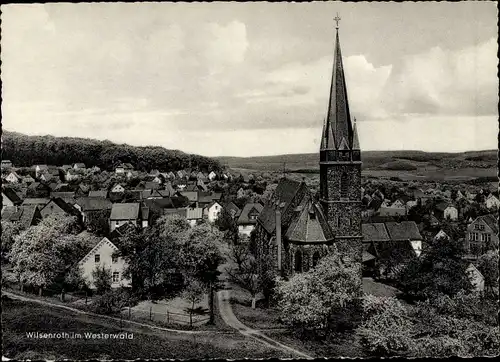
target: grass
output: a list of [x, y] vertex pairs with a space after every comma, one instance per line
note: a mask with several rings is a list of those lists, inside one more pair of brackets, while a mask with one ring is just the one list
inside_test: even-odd
[[[278, 351], [271, 349], [237, 334], [221, 334], [185, 335], [160, 331], [150, 330], [146, 328], [131, 326], [120, 328], [119, 323], [88, 316], [30, 303], [6, 299], [2, 301], [3, 337], [3, 356], [20, 360], [28, 358], [35, 359], [61, 359], [66, 358], [71, 360], [92, 359], [160, 359], [245, 358], [276, 358], [285, 357]], [[27, 338], [26, 331], [50, 332], [101, 333], [118, 333], [122, 331], [133, 333], [133, 339], [41, 339]]]

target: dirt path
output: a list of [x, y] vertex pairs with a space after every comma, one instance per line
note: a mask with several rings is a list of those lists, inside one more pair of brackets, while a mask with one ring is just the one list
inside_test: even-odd
[[2, 290], [2, 294], [7, 296], [13, 299], [21, 300], [22, 301], [35, 303], [43, 305], [67, 310], [81, 315], [85, 315], [103, 320], [109, 320], [127, 325], [140, 327], [160, 331], [176, 333], [193, 335], [194, 334], [212, 334], [218, 332], [212, 331], [198, 331], [180, 330], [161, 327], [139, 322], [108, 316], [93, 313], [84, 311], [74, 308], [37, 299], [18, 295], [17, 294]]
[[243, 335], [254, 339], [268, 346], [292, 355], [291, 356], [309, 359], [313, 359], [313, 357], [283, 344], [265, 335], [259, 331], [251, 328], [245, 325], [237, 319], [232, 310], [230, 302], [230, 290], [222, 290], [217, 293], [219, 312], [222, 318], [227, 325], [239, 331]]

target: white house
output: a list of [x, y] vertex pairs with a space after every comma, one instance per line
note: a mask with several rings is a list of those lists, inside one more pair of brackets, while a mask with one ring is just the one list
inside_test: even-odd
[[250, 236], [250, 234], [254, 229], [257, 222], [257, 218], [264, 207], [258, 203], [247, 203], [244, 207], [240, 214], [237, 221], [239, 233], [245, 235]]
[[93, 272], [97, 267], [101, 268], [103, 267], [111, 269], [112, 281], [111, 287], [114, 288], [130, 286], [131, 281], [123, 276], [125, 270], [127, 265], [124, 259], [120, 257], [113, 257], [113, 254], [119, 250], [108, 238], [104, 237], [86, 256], [79, 261], [78, 265], [81, 269], [83, 278], [87, 281], [91, 289], [95, 289], [93, 274]]
[[459, 219], [458, 218], [458, 210], [454, 206], [450, 205], [444, 209], [443, 215], [444, 219], [455, 220]]
[[209, 180], [211, 181], [215, 180], [215, 179], [217, 176], [217, 174], [213, 171], [211, 171], [208, 176]]
[[449, 240], [450, 238], [446, 232], [445, 233], [442, 229], [434, 236], [433, 240], [435, 241], [441, 239], [447, 239]]
[[122, 185], [118, 184], [116, 184], [111, 190], [111, 192], [116, 193], [122, 193], [126, 190], [125, 189]]
[[500, 206], [500, 201], [497, 197], [490, 193], [485, 202], [486, 207], [489, 209], [498, 209]]
[[73, 169], [78, 170], [86, 169], [86, 165], [83, 163], [76, 163], [73, 165]]
[[4, 179], [8, 182], [11, 183], [18, 183], [23, 181], [22, 177], [17, 174], [17, 173], [13, 171], [9, 173], [9, 175]]
[[211, 222], [215, 222], [223, 208], [218, 202], [214, 201], [213, 200], [206, 208], [206, 212], [208, 221]]
[[474, 288], [474, 290], [479, 292], [484, 291], [484, 277], [480, 271], [471, 263], [470, 263], [466, 270], [467, 275], [468, 274], [470, 281]]

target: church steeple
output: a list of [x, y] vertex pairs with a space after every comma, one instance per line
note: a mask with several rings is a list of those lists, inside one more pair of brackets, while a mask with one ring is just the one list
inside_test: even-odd
[[[322, 136], [327, 138], [327, 142], [320, 148], [324, 150], [333, 148], [323, 146], [332, 146], [335, 150], [335, 145], [344, 149], [347, 143], [348, 149], [352, 149], [353, 145], [353, 129], [351, 121], [348, 100], [346, 83], [344, 73], [341, 50], [338, 31], [338, 20], [341, 20], [338, 17], [334, 19], [337, 21], [336, 40], [335, 45], [333, 67], [327, 118], [325, 126], [326, 130]], [[334, 135], [331, 141], [329, 135]]]

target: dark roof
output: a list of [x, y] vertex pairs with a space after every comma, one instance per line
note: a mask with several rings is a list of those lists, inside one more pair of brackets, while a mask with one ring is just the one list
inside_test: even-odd
[[272, 199], [272, 202], [268, 203], [263, 209], [258, 218], [258, 222], [263, 226], [266, 231], [270, 234], [274, 233], [275, 227], [275, 210], [276, 204], [283, 205], [282, 210], [285, 212], [291, 202], [301, 187], [306, 187], [303, 183], [285, 178], [282, 178], [279, 182]]
[[365, 251], [373, 255], [376, 255], [378, 260], [387, 260], [392, 258], [396, 258], [402, 261], [409, 260], [417, 256], [409, 240], [405, 240], [397, 241], [390, 240], [386, 241], [375, 242]]
[[445, 212], [443, 211], [448, 207], [449, 203], [445, 202], [440, 202], [435, 205], [435, 209], [441, 212]]
[[56, 205], [65, 213], [73, 216], [78, 215], [78, 211], [71, 205], [67, 203], [62, 199], [58, 197], [54, 198], [46, 205], [39, 211], [44, 212], [50, 212], [55, 210], [49, 210], [47, 209], [52, 202]]
[[234, 217], [238, 217], [240, 215], [241, 211], [239, 207], [232, 202], [230, 202], [223, 205], [229, 212], [234, 211]]
[[263, 209], [262, 205], [258, 203], [247, 203], [243, 208], [237, 221], [238, 226], [239, 225], [243, 225], [254, 224], [256, 223], [256, 217], [253, 221], [249, 218], [250, 214], [255, 214], [258, 216]]
[[140, 203], [121, 203], [119, 204], [113, 204], [112, 206], [110, 220], [135, 220], [139, 218], [140, 208]]
[[185, 207], [187, 204], [187, 198], [171, 197], [165, 197], [167, 198], [151, 199], [147, 199], [143, 201], [144, 205], [151, 209], [159, 211], [163, 211], [166, 209], [175, 209]]
[[6, 220], [11, 222], [15, 222], [19, 223], [22, 227], [27, 228], [35, 224], [41, 217], [40, 211], [37, 205], [23, 205], [17, 208], [11, 207], [5, 209], [2, 213], [2, 220]]
[[383, 202], [384, 201], [377, 197], [373, 197], [369, 203], [368, 206], [368, 208], [374, 210], [378, 210], [381, 206]]
[[373, 241], [385, 241], [389, 240], [389, 236], [385, 227], [384, 223], [368, 223], [366, 224], [362, 224], [362, 230], [363, 238], [364, 242]]
[[19, 196], [14, 189], [10, 188], [4, 188], [2, 191], [2, 192], [14, 205], [22, 203], [22, 199]]
[[203, 203], [208, 203], [212, 202], [213, 198], [213, 194], [210, 192], [206, 192], [200, 191], [198, 194], [198, 202]]
[[49, 201], [50, 203], [50, 199], [46, 198], [27, 198], [23, 201], [22, 205], [46, 205]]
[[285, 235], [288, 240], [298, 242], [317, 242], [334, 241], [334, 235], [323, 213], [322, 208], [319, 204], [315, 203], [308, 197], [306, 197], [301, 204], [302, 208], [295, 216], [290, 225]]
[[395, 241], [400, 240], [422, 240], [422, 237], [415, 222], [413, 221], [403, 221], [399, 223], [395, 222], [388, 222], [385, 224], [389, 234], [390, 238]]
[[97, 197], [106, 198], [108, 193], [106, 190], [98, 190], [96, 191], [89, 191], [89, 197]]
[[493, 214], [489, 214], [487, 215], [480, 216], [473, 222], [475, 222], [478, 220], [482, 220], [492, 229], [495, 234], [498, 234], [499, 230], [498, 221], [497, 217]]
[[82, 209], [82, 211], [86, 211], [103, 210], [110, 209], [112, 208], [112, 204], [110, 200], [104, 198], [98, 197], [81, 197], [77, 199], [76, 204], [78, 204]]

